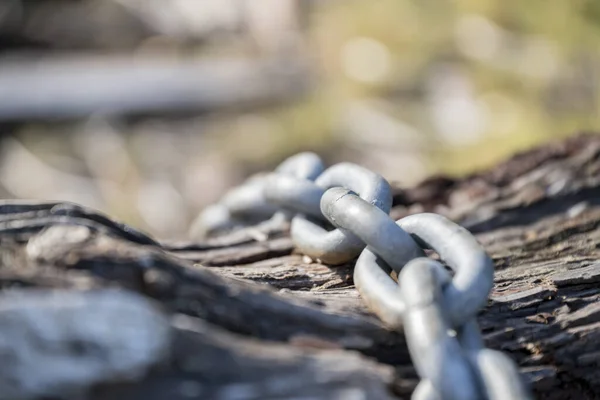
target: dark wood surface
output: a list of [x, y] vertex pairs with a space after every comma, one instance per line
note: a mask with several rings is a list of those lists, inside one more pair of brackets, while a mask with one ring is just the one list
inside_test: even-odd
[[[68, 205], [23, 203], [0, 206], [0, 243], [3, 255], [0, 271], [1, 289], [54, 288], [85, 291], [100, 287], [118, 286], [130, 289], [156, 301], [171, 318], [173, 333], [172, 351], [145, 376], [124, 384], [113, 378], [92, 389], [92, 399], [184, 399], [188, 398], [257, 399], [270, 398], [381, 399], [408, 398], [418, 379], [412, 367], [402, 334], [386, 329], [363, 305], [352, 281], [353, 262], [332, 268], [295, 253], [285, 226], [247, 229], [201, 242], [177, 243], [157, 242], [147, 236], [86, 209]], [[487, 171], [461, 179], [433, 178], [412, 189], [396, 190], [394, 218], [417, 212], [432, 211], [445, 214], [474, 232], [496, 263], [495, 285], [487, 307], [478, 317], [488, 346], [506, 352], [517, 362], [539, 399], [600, 399], [599, 349], [600, 331], [600, 228], [600, 136], [583, 135], [558, 143], [554, 143], [517, 156]]]

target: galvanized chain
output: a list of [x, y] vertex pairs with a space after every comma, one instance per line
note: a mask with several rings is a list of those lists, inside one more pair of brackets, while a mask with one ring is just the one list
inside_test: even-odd
[[207, 236], [216, 233], [263, 222], [272, 218], [276, 220], [281, 218], [288, 219], [292, 216], [280, 210], [276, 205], [265, 198], [265, 186], [269, 177], [275, 175], [312, 181], [324, 171], [324, 164], [318, 155], [310, 152], [304, 152], [291, 157], [280, 164], [272, 174], [256, 174], [247, 179], [242, 185], [227, 192], [219, 202], [204, 209], [195, 223], [195, 233], [201, 236]]
[[386, 213], [390, 212], [392, 201], [391, 187], [388, 182], [381, 176], [360, 166], [349, 163], [340, 163], [329, 168], [316, 178], [314, 182], [289, 176], [275, 175], [269, 179], [265, 188], [265, 197], [275, 204], [299, 213], [292, 218], [291, 229], [291, 235], [295, 245], [300, 252], [330, 264], [340, 264], [348, 261], [359, 255], [366, 245], [354, 233], [341, 229], [327, 230], [324, 225], [326, 221], [320, 209], [321, 199], [327, 189], [337, 187], [347, 187], [356, 191], [365, 201]]
[[[413, 400], [457, 399], [521, 400], [532, 398], [513, 361], [503, 353], [485, 348], [476, 320], [477, 313], [484, 307], [493, 284], [494, 263], [476, 240], [467, 230], [440, 215], [428, 213], [412, 215], [394, 222], [389, 216], [392, 200], [390, 184], [379, 175], [355, 164], [341, 163], [324, 170], [319, 158], [311, 153], [303, 153], [284, 162], [275, 172], [261, 178], [258, 190], [254, 188], [232, 194], [222, 204], [230, 215], [239, 215], [242, 209], [251, 214], [270, 207], [291, 220], [291, 235], [295, 245], [300, 252], [330, 264], [338, 264], [350, 261], [359, 254], [354, 271], [354, 282], [366, 305], [389, 327], [404, 331], [410, 354], [421, 381], [412, 395]], [[454, 274], [450, 273], [441, 263], [426, 257], [424, 249], [434, 250]], [[398, 275], [398, 283], [391, 277], [392, 270]], [[335, 229], [327, 228], [327, 220]]]

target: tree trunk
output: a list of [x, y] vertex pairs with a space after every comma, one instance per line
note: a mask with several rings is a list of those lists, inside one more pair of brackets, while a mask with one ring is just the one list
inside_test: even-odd
[[[352, 282], [353, 263], [331, 268], [295, 253], [285, 226], [247, 229], [198, 243], [158, 243], [144, 235], [93, 212], [71, 205], [10, 202], [0, 207], [0, 242], [3, 251], [0, 279], [0, 354], [8, 355], [0, 373], [0, 400], [9, 388], [22, 397], [114, 399], [253, 399], [276, 398], [370, 399], [408, 398], [417, 381], [402, 334], [385, 328], [364, 306]], [[471, 230], [496, 262], [495, 285], [487, 307], [478, 319], [488, 347], [508, 353], [518, 364], [539, 399], [600, 399], [600, 352], [595, 344], [600, 340], [600, 261], [600, 136], [584, 135], [520, 154], [490, 170], [461, 179], [433, 178], [409, 190], [396, 190], [393, 218], [428, 210], [446, 215]], [[117, 317], [113, 305], [94, 310], [92, 294], [107, 293], [105, 288], [118, 286], [140, 294], [138, 300], [153, 299], [151, 308], [137, 307], [135, 301]], [[32, 371], [17, 370], [28, 356], [47, 362], [40, 372], [62, 374], [45, 383]], [[26, 300], [36, 296], [52, 300], [53, 311], [44, 311], [39, 318], [58, 325], [41, 329], [32, 315], [47, 303]], [[153, 335], [138, 328], [134, 339], [119, 334], [135, 325], [128, 318], [163, 327]], [[86, 336], [77, 332], [89, 311], [103, 327]], [[120, 346], [122, 357], [113, 359], [98, 350], [108, 346]], [[73, 297], [60, 298], [39, 288], [68, 290]], [[127, 348], [148, 355], [145, 359], [126, 359]], [[62, 373], [67, 362], [82, 364], [75, 374]], [[135, 365], [136, 373], [121, 372], [129, 365]], [[23, 346], [13, 346], [11, 340], [18, 340]], [[13, 293], [24, 294], [16, 301]]]

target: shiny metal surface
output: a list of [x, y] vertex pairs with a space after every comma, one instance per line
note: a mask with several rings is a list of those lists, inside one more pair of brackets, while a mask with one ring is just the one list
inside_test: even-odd
[[[427, 258], [417, 258], [407, 264], [400, 274], [399, 280], [401, 289], [400, 294], [405, 304], [404, 321], [404, 332], [411, 357], [418, 373], [423, 379], [427, 380], [433, 389], [445, 400], [478, 400], [483, 398], [478, 383], [466, 357], [446, 318], [445, 311], [442, 305], [442, 283], [441, 276], [445, 271], [440, 263]], [[422, 389], [418, 393], [426, 393], [428, 398], [432, 397]], [[446, 287], [450, 280], [446, 279]]]
[[[330, 231], [313, 219], [300, 214], [293, 218], [291, 228], [291, 235], [295, 245], [301, 252], [330, 264], [340, 264], [348, 261], [355, 257], [364, 249], [365, 245], [360, 238], [346, 230], [337, 228]], [[326, 189], [339, 186], [352, 190], [369, 203], [388, 213], [391, 207], [392, 199], [391, 188], [388, 182], [381, 176], [358, 165], [349, 163], [341, 163], [333, 166], [324, 171], [315, 181], [316, 185]]]
[[[428, 213], [416, 214], [394, 221], [389, 216], [392, 199], [390, 184], [380, 176], [355, 164], [345, 163], [335, 165], [324, 171], [319, 158], [312, 153], [303, 153], [284, 161], [273, 174], [256, 176], [228, 194], [221, 203], [208, 210], [213, 214], [205, 223], [223, 227], [247, 217], [264, 218], [271, 215], [275, 218], [292, 219], [291, 235], [298, 251], [329, 264], [341, 264], [360, 254], [354, 269], [354, 282], [364, 302], [389, 328], [403, 329], [410, 354], [421, 380], [412, 396], [412, 400], [467, 400], [471, 399], [494, 400], [530, 400], [532, 396], [521, 378], [516, 364], [505, 354], [485, 348], [475, 315], [484, 307], [493, 284], [494, 263], [476, 240], [467, 230], [440, 215]], [[449, 269], [453, 270], [453, 275], [439, 262], [426, 257], [424, 249], [433, 249]], [[391, 276], [398, 273], [398, 282]], [[336, 227], [332, 231], [327, 223]]]
[[[244, 226], [261, 222], [273, 217], [278, 213], [277, 218], [284, 217], [289, 220], [293, 215], [288, 212], [281, 212], [280, 203], [271, 201], [265, 197], [266, 188], [272, 176], [286, 176], [294, 181], [308, 181], [313, 180], [323, 172], [325, 166], [319, 156], [311, 152], [303, 152], [288, 158], [277, 167], [275, 173], [267, 174], [258, 174], [250, 177], [241, 185], [225, 194], [219, 203], [208, 207], [201, 213], [193, 227], [193, 232], [198, 236], [203, 237], [213, 232], [221, 230]], [[284, 192], [288, 188], [282, 187]]]

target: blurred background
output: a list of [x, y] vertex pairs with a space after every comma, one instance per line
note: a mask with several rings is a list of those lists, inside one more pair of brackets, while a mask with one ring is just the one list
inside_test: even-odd
[[317, 151], [329, 163], [345, 160], [361, 163], [401, 186], [412, 185], [430, 175], [440, 173], [457, 176], [485, 168], [519, 150], [582, 131], [600, 130], [600, 2], [593, 0], [457, 0], [451, 1], [405, 0], [1, 0], [0, 9], [0, 197], [69, 200], [99, 209], [161, 238], [183, 238], [199, 211], [251, 174], [274, 166], [288, 156], [303, 150]]

